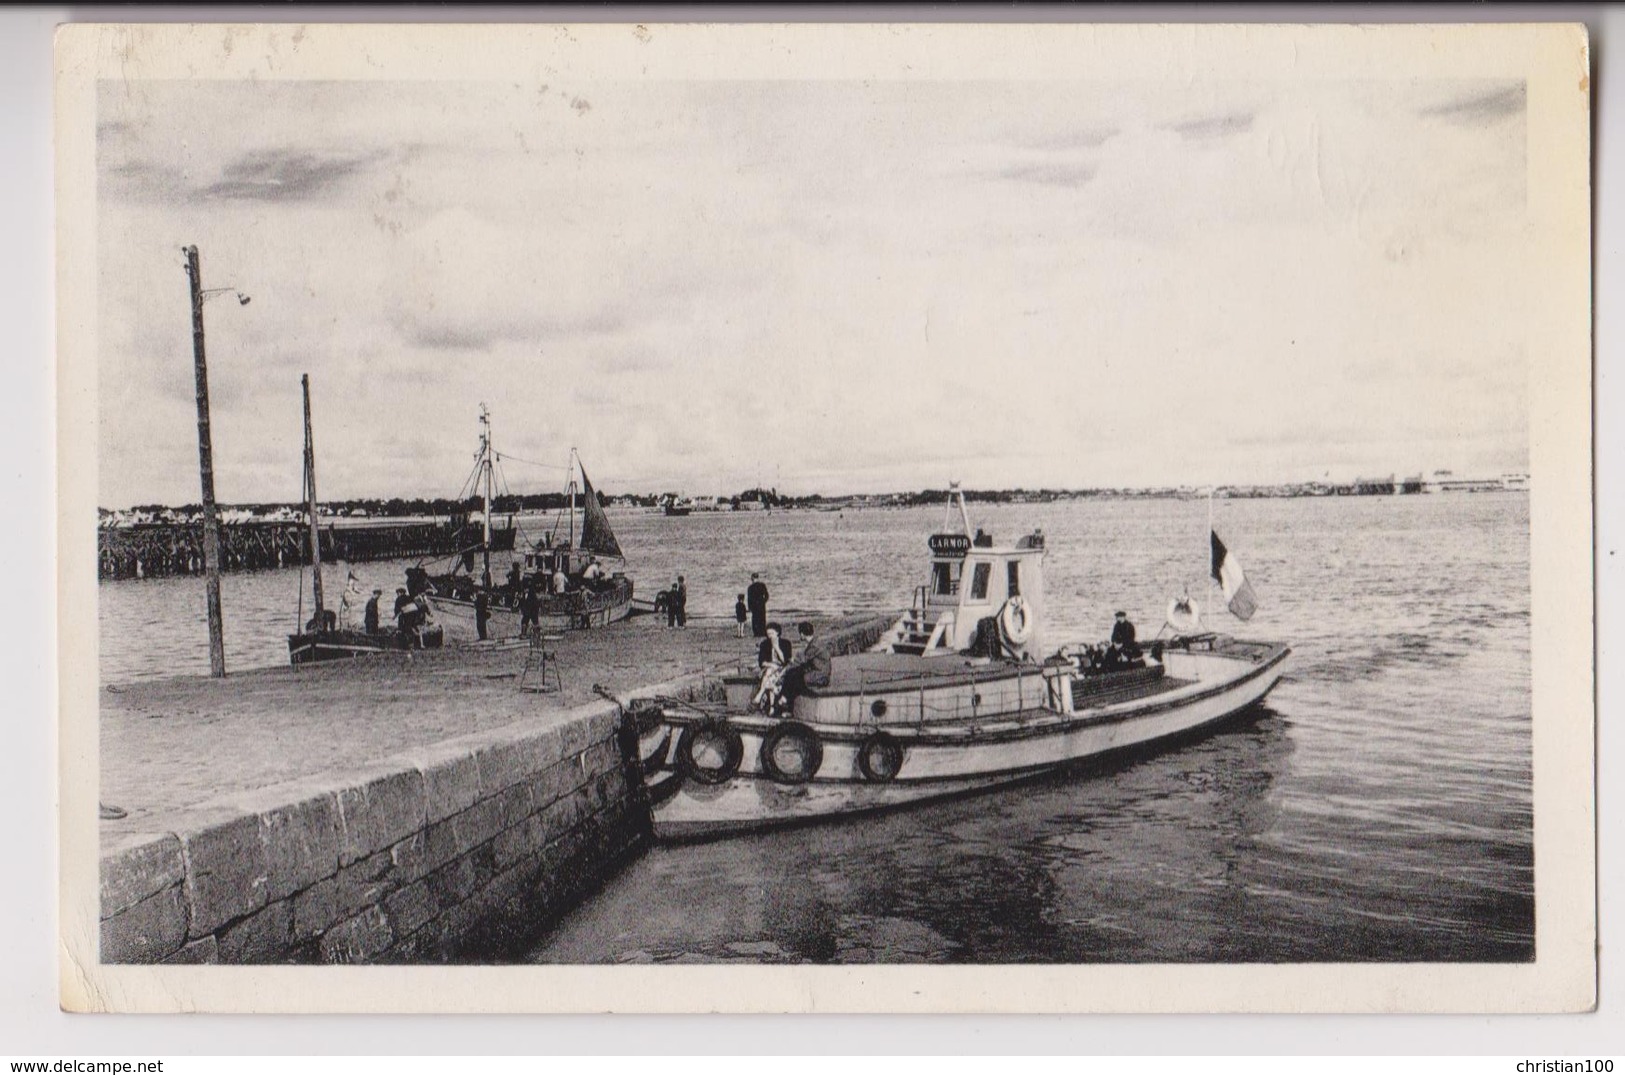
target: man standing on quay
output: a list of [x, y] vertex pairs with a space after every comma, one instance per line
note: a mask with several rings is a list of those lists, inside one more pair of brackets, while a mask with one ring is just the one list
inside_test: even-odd
[[753, 637], [760, 638], [765, 637], [767, 621], [767, 605], [770, 592], [757, 573], [752, 573], [750, 585], [747, 590], [747, 605], [750, 615]]

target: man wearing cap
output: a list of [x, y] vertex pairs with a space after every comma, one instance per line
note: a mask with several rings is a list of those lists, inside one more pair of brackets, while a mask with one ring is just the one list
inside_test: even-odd
[[1111, 637], [1111, 651], [1107, 659], [1109, 667], [1123, 667], [1136, 661], [1140, 656], [1135, 626], [1128, 620], [1126, 611], [1117, 611]]
[[364, 609], [364, 629], [367, 634], [372, 635], [378, 634], [380, 629], [380, 619], [379, 602], [383, 591], [375, 587], [370, 598], [366, 603]]

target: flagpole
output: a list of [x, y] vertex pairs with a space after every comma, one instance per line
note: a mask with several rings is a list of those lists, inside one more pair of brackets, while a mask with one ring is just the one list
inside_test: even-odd
[[1207, 603], [1209, 609], [1214, 609], [1213, 598], [1212, 544], [1213, 528], [1213, 509], [1214, 487], [1210, 485], [1208, 492], [1208, 506], [1207, 533], [1204, 540], [1204, 544], [1208, 566], [1206, 573], [1207, 585]]

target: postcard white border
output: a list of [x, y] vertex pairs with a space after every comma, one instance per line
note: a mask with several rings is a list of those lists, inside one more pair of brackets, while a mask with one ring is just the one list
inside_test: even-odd
[[[1304, 27], [1300, 26], [682, 26], [548, 26], [71, 26], [58, 38], [58, 453], [62, 1001], [67, 1008], [116, 1011], [643, 1012], [1529, 1012], [1587, 1010], [1595, 1001], [1595, 822], [1593, 789], [1591, 415], [1588, 49], [1583, 28], [1571, 26]], [[1543, 319], [1534, 334], [1548, 343], [1530, 378], [1530, 431], [1537, 959], [1528, 965], [1109, 966], [1065, 967], [305, 967], [271, 968], [114, 967], [96, 964], [95, 563], [95, 83], [98, 78], [487, 78], [498, 72], [537, 79], [551, 67], [590, 77], [677, 78], [1159, 78], [1174, 70], [1210, 77], [1289, 78], [1310, 70], [1317, 78], [1398, 77], [1526, 78], [1528, 86], [1529, 194], [1541, 291], [1529, 304]]]

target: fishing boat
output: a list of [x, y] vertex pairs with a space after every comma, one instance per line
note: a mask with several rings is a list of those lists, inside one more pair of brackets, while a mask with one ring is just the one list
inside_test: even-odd
[[[1037, 531], [1005, 546], [970, 528], [961, 494], [958, 502], [963, 532], [939, 532], [928, 537], [929, 569], [911, 604], [870, 649], [832, 657], [827, 684], [808, 687], [778, 711], [762, 711], [754, 676], [725, 678], [728, 702], [722, 707], [655, 699], [634, 707], [655, 835], [664, 840], [701, 839], [881, 810], [1005, 785], [1101, 756], [1209, 729], [1259, 703], [1281, 679], [1290, 648], [1281, 643], [1242, 640], [1195, 628], [1115, 653], [1104, 646], [1044, 646], [1044, 536]], [[1200, 627], [1196, 604], [1185, 597], [1174, 602], [1186, 628]], [[1225, 574], [1227, 590], [1240, 575], [1237, 564]], [[1215, 576], [1223, 548], [1214, 534]]]
[[[412, 596], [424, 595], [437, 615], [465, 637], [499, 641], [522, 635], [528, 609], [538, 632], [547, 633], [603, 627], [626, 618], [632, 612], [634, 584], [623, 569], [604, 567], [604, 560], [624, 561], [624, 556], [606, 514], [578, 456], [572, 448], [566, 496], [567, 529], [561, 535], [557, 523], [519, 558], [512, 558], [506, 571], [493, 572], [490, 511], [495, 454], [491, 448], [488, 415], [482, 406], [481, 471], [484, 487], [484, 530], [489, 539], [457, 560], [451, 571], [434, 575], [421, 565], [407, 570], [407, 591]], [[581, 531], [576, 528], [575, 505], [578, 495], [582, 506]], [[477, 576], [472, 570], [477, 556], [481, 569]], [[579, 488], [573, 478], [578, 471], [581, 478]], [[483, 605], [484, 631], [479, 624]]]
[[384, 628], [374, 632], [354, 629], [340, 623], [338, 615], [325, 608], [321, 567], [321, 548], [318, 518], [309, 382], [308, 374], [302, 376], [304, 415], [304, 486], [312, 565], [313, 615], [308, 621], [304, 620], [302, 585], [298, 618], [302, 629], [288, 636], [290, 663], [296, 667], [304, 664], [357, 657], [400, 647], [403, 641], [420, 648], [440, 648], [444, 639], [439, 625], [428, 623], [401, 628], [411, 630], [410, 636], [403, 636], [397, 630]]

